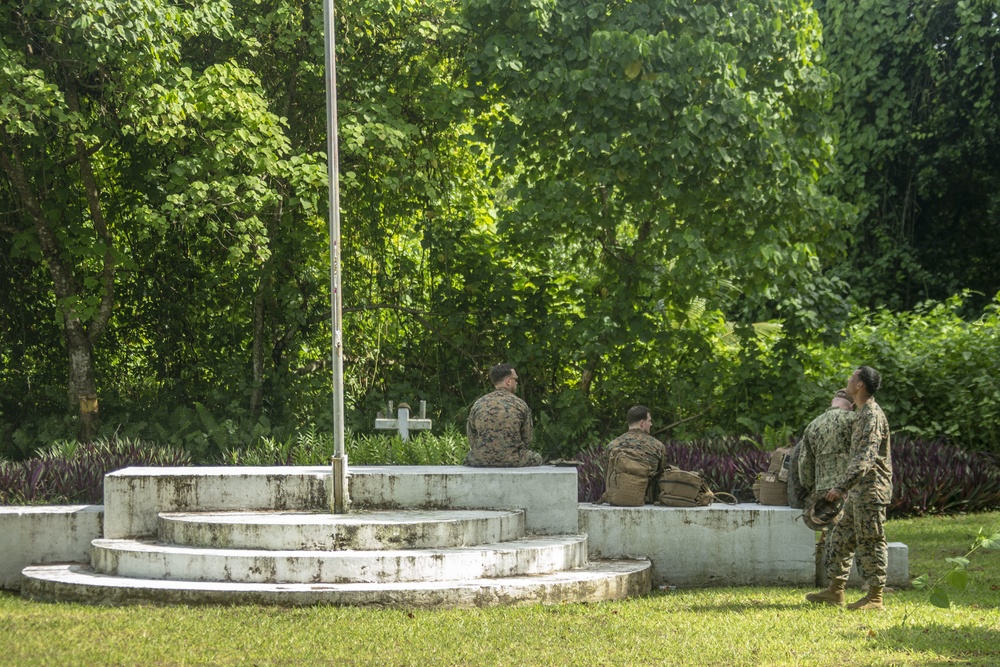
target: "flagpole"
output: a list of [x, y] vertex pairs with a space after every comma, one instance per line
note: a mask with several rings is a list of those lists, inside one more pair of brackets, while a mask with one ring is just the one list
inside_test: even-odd
[[325, 71], [327, 106], [327, 145], [329, 192], [330, 251], [332, 340], [334, 454], [332, 460], [332, 488], [330, 500], [330, 507], [333, 513], [346, 513], [350, 504], [348, 489], [348, 462], [344, 447], [344, 405], [341, 267], [340, 213], [339, 202], [339, 157], [338, 148], [334, 11], [333, 0], [324, 0]]

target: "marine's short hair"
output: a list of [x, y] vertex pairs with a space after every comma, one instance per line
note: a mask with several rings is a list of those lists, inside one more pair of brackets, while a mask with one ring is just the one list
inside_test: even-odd
[[859, 371], [858, 378], [864, 385], [869, 395], [873, 395], [877, 392], [881, 385], [881, 376], [875, 369], [869, 366], [860, 366], [857, 370]]
[[627, 423], [630, 427], [644, 420], [650, 416], [650, 411], [646, 406], [640, 405], [636, 405], [629, 409], [626, 416]]
[[[833, 399], [831, 401], [831, 407], [836, 407], [848, 411], [853, 411], [855, 407], [853, 401], [847, 393], [846, 389], [840, 389], [835, 392]], [[838, 403], [839, 400], [843, 403]]]
[[492, 366], [489, 372], [489, 378], [492, 384], [496, 385], [499, 384], [514, 373], [514, 367], [506, 362]]

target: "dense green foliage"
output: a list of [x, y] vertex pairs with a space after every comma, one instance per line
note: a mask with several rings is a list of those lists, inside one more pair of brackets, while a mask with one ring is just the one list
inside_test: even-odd
[[[806, 383], [824, 387], [830, 396], [835, 388], [846, 383], [846, 377], [837, 370], [851, 367], [852, 363], [869, 363], [877, 367], [883, 375], [884, 388], [876, 397], [890, 419], [890, 426], [897, 432], [925, 438], [946, 437], [966, 447], [989, 450], [1000, 455], [1000, 296], [990, 304], [980, 318], [970, 321], [961, 317], [965, 304], [962, 297], [956, 296], [943, 303], [924, 303], [912, 312], [896, 313], [884, 310], [873, 313], [858, 313], [848, 327], [840, 346], [813, 349], [805, 373]], [[798, 423], [809, 416], [803, 412]]]
[[1000, 207], [1000, 163], [994, 157], [1000, 149], [1000, 72], [995, 55], [1000, 45], [1000, 3], [996, 0], [914, 0], [903, 3], [886, 0], [818, 0], [814, 3], [822, 19], [828, 67], [841, 79], [834, 110], [839, 132], [837, 157], [841, 178], [835, 192], [859, 208], [858, 238], [844, 273], [849, 273], [855, 298], [863, 305], [908, 309], [929, 298], [943, 299], [964, 288], [978, 291], [977, 308], [997, 292], [1000, 273], [996, 259], [1000, 246], [997, 224]]
[[[186, 52], [200, 40], [238, 39], [228, 2], [172, 5], [155, 0], [105, 4], [48, 0], [8, 5], [1, 15], [0, 133], [3, 281], [4, 420], [20, 423], [31, 413], [61, 417], [67, 396], [85, 437], [96, 430], [98, 413], [128, 422], [140, 411], [151, 421], [164, 421], [171, 409], [198, 401], [229, 402], [242, 383], [252, 336], [252, 293], [272, 254], [267, 229], [292, 221], [306, 239], [310, 229], [324, 231], [316, 209], [325, 182], [323, 165], [316, 155], [293, 149], [285, 132], [286, 123], [271, 110], [256, 74], [225, 56], [196, 67]], [[23, 453], [41, 442], [29, 437], [15, 442]]]
[[[619, 432], [625, 409], [640, 402], [651, 406], [657, 426], [675, 438], [801, 430], [858, 363], [870, 363], [886, 376], [880, 399], [895, 430], [979, 449], [1000, 450], [996, 293], [1000, 288], [995, 266], [997, 109], [992, 52], [998, 37], [995, 0], [905, 4], [718, 0], [706, 3], [557, 0], [362, 0], [337, 6], [347, 416], [350, 429], [363, 438], [386, 400], [428, 401], [437, 428], [462, 425], [469, 406], [486, 389], [485, 370], [501, 360], [517, 364], [536, 423], [536, 447], [549, 456], [570, 456]], [[329, 259], [327, 238], [322, 3], [261, 0], [224, 2], [15, 0], [0, 10], [0, 458], [23, 459], [61, 438], [117, 433], [184, 449], [199, 463], [276, 455], [330, 427]]]

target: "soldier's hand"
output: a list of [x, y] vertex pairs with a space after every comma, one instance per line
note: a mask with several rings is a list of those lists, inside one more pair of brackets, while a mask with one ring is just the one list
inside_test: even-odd
[[842, 498], [842, 494], [835, 488], [831, 488], [825, 495], [825, 499], [830, 502], [836, 502]]

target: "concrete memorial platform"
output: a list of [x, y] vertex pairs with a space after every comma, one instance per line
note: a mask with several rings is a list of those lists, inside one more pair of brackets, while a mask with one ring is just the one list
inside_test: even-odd
[[[104, 538], [144, 537], [155, 534], [159, 512], [231, 510], [329, 510], [331, 470], [327, 467], [283, 467], [127, 468], [105, 476]], [[576, 469], [546, 466], [525, 468], [475, 468], [460, 466], [351, 466], [349, 483], [352, 506], [357, 509], [439, 509], [443, 508], [484, 509], [524, 509], [525, 531], [535, 534], [573, 534], [578, 531]]]
[[[366, 466], [350, 468], [351, 513], [335, 515], [329, 511], [331, 469], [326, 467], [214, 468], [127, 468], [105, 477], [105, 506], [6, 508], [0, 510], [0, 551], [6, 588], [20, 571], [21, 594], [28, 599], [80, 601], [103, 604], [192, 603], [345, 604], [391, 606], [461, 606], [606, 600], [646, 594], [654, 583], [684, 587], [731, 585], [788, 585], [813, 588], [817, 579], [815, 534], [800, 523], [798, 510], [749, 504], [684, 509], [653, 506], [623, 508], [577, 503], [576, 469], [547, 466], [517, 469], [446, 466]], [[905, 544], [890, 548], [890, 587], [909, 585]]]
[[483, 469], [459, 467], [386, 467], [352, 467], [350, 481], [351, 513], [336, 515], [329, 512], [330, 468], [129, 468], [106, 476], [103, 537], [92, 541], [90, 565], [41, 565], [23, 569], [22, 596], [31, 599], [116, 604], [147, 602], [174, 603], [267, 603], [293, 605], [318, 603], [389, 606], [457, 606], [594, 601], [646, 594], [651, 586], [648, 559], [591, 560], [578, 526], [575, 470], [564, 468]]

